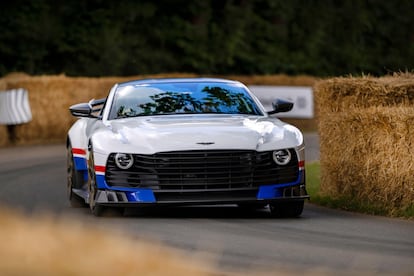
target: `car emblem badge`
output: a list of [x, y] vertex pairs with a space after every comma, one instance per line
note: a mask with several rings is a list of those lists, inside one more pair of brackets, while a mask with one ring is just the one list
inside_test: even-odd
[[211, 145], [216, 143], [214, 142], [199, 142], [196, 144], [203, 145]]

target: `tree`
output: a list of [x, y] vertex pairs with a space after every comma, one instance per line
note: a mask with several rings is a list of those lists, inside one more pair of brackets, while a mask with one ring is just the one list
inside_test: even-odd
[[300, 0], [285, 1], [277, 0], [205, 0], [201, 1], [163, 0], [118, 1], [102, 0], [70, 1], [63, 4], [52, 0], [17, 0], [0, 2], [0, 76], [16, 70], [33, 74], [48, 74], [65, 73], [69, 75], [101, 76], [110, 75], [129, 75], [168, 72], [192, 72], [202, 74], [309, 74], [318, 76], [369, 73], [379, 75], [392, 71], [414, 70], [414, 37], [412, 29], [414, 25], [414, 2], [410, 0], [391, 1], [381, 0], [350, 0], [346, 1]]

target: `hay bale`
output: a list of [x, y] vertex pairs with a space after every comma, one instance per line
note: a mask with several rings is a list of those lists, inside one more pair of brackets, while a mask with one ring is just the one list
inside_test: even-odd
[[348, 77], [350, 78], [342, 77], [319, 81], [315, 85], [315, 99], [318, 104], [319, 111], [321, 116], [326, 113], [328, 114], [347, 111], [354, 108], [367, 108], [373, 106], [414, 106], [414, 85], [413, 87], [414, 78], [414, 74], [399, 74], [392, 77], [389, 76], [381, 78], [367, 77]]
[[254, 75], [250, 76], [242, 76], [232, 75], [222, 76], [220, 77], [237, 80], [247, 85], [271, 85], [294, 86], [313, 86], [317, 80], [315, 77], [308, 76], [306, 75], [290, 76], [283, 74], [277, 75], [266, 75], [258, 76]]
[[65, 218], [64, 220], [48, 215], [35, 215], [31, 217], [25, 216], [16, 211], [0, 208], [0, 220], [3, 224], [0, 228], [0, 240], [2, 245], [0, 249], [0, 275], [178, 275], [196, 275], [200, 276], [231, 275], [230, 273], [219, 273], [212, 261], [201, 260], [201, 254], [191, 254], [170, 248], [154, 240], [143, 240], [135, 238], [119, 231], [102, 230], [95, 226], [82, 223], [78, 220]]
[[16, 130], [17, 132], [18, 142], [23, 144], [29, 141], [33, 143], [45, 141], [64, 141], [66, 132], [71, 124], [75, 121], [70, 115], [68, 109], [69, 106], [80, 101], [87, 101], [92, 98], [97, 97], [104, 97], [113, 83], [108, 81], [98, 79], [78, 78], [71, 78], [64, 76], [39, 76], [41, 77], [19, 78], [6, 79], [7, 84], [6, 89], [23, 88], [29, 91], [29, 100], [32, 110], [33, 120], [28, 124], [20, 125]]
[[390, 214], [396, 214], [414, 203], [414, 165], [412, 161], [414, 141], [414, 114], [413, 110], [414, 76], [405, 74], [391, 77], [377, 78], [337, 78], [318, 83], [315, 90], [317, 104], [320, 113], [319, 120], [319, 126], [321, 158], [321, 192], [335, 198], [343, 196], [382, 207]]

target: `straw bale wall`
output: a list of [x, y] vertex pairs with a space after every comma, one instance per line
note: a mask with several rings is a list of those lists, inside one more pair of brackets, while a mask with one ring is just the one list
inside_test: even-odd
[[[22, 77], [2, 80], [5, 84], [1, 85], [7, 90], [21, 87], [29, 90], [29, 98], [33, 119], [30, 123], [21, 125], [16, 128], [17, 136], [20, 143], [24, 144], [30, 142], [35, 143], [45, 141], [64, 141], [64, 134], [68, 129], [69, 125], [74, 122], [74, 118], [71, 118], [68, 107], [78, 102], [86, 102], [91, 99], [105, 96], [115, 80], [106, 79], [70, 78], [63, 76], [43, 77]], [[0, 144], [7, 143], [7, 133], [5, 128], [2, 129]]]
[[315, 86], [315, 98], [319, 113], [320, 156], [321, 168], [321, 193], [335, 198], [344, 197], [367, 203], [381, 208], [392, 215], [409, 208], [414, 202], [414, 102], [414, 74], [398, 74], [381, 78], [363, 77], [335, 78], [318, 82]]
[[91, 224], [81, 222], [77, 219], [67, 217], [63, 218], [56, 217], [51, 214], [35, 214], [30, 217], [15, 210], [7, 209], [3, 205], [0, 209], [0, 241], [2, 245], [0, 249], [0, 275], [148, 275], [152, 276], [159, 275], [172, 275], [180, 276], [184, 275], [205, 276], [232, 275], [231, 273], [221, 272], [216, 267], [214, 259], [197, 252], [191, 253], [171, 248], [155, 240], [132, 237], [120, 231], [104, 229], [105, 231]]
[[[71, 125], [76, 119], [70, 115], [68, 109], [71, 105], [82, 102], [86, 102], [93, 98], [97, 99], [107, 96], [109, 90], [115, 83], [134, 79], [149, 78], [174, 77], [196, 77], [196, 74], [188, 74], [182, 73], [121, 77], [106, 77], [98, 78], [76, 77], [69, 77], [64, 75], [52, 76], [30, 76], [23, 73], [14, 73], [0, 79], [0, 91], [18, 88], [25, 88], [29, 93], [29, 100], [32, 113], [33, 119], [30, 123], [20, 125], [16, 127], [17, 144], [35, 144], [55, 142], [64, 142], [66, 137], [67, 132]], [[312, 86], [316, 78], [305, 76], [290, 77], [285, 75], [275, 75], [273, 76], [212, 76], [239, 80], [248, 85], [254, 84], [273, 85], [301, 85]], [[5, 126], [0, 126], [0, 147], [9, 145], [7, 130]]]

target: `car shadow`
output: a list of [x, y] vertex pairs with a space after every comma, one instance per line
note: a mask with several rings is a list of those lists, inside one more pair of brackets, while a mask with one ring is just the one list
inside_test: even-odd
[[151, 218], [175, 218], [179, 219], [192, 218], [202, 219], [204, 218], [209, 219], [213, 218], [215, 219], [219, 218], [234, 219], [275, 219], [272, 216], [268, 207], [254, 209], [256, 208], [241, 207], [234, 205], [216, 205], [212, 206], [192, 206], [170, 207], [150, 207], [130, 208], [126, 208], [123, 214], [124, 217]]

